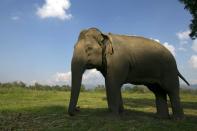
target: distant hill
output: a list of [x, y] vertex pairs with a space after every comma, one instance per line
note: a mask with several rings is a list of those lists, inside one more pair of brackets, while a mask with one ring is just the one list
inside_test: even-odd
[[[197, 84], [195, 84], [188, 86], [184, 84], [181, 84], [180, 87], [183, 88], [192, 88], [197, 89]], [[86, 83], [85, 87], [88, 89], [91, 89], [96, 87], [98, 85], [89, 85], [91, 84], [87, 85]], [[134, 87], [136, 85], [128, 84], [124, 84], [123, 87], [124, 88], [129, 86], [130, 87]]]
[[192, 88], [197, 89], [197, 84], [193, 84], [189, 86], [185, 85], [186, 84], [181, 84], [180, 87], [183, 88]]

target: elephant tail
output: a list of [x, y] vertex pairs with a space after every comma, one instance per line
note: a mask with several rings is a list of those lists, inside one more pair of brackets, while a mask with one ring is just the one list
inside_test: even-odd
[[189, 82], [181, 75], [179, 71], [178, 72], [178, 76], [189, 86], [190, 86]]

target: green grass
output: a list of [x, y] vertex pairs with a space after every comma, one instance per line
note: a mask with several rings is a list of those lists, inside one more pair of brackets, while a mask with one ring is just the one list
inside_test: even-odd
[[122, 115], [118, 116], [114, 116], [110, 114], [107, 110], [107, 106], [105, 92], [81, 92], [78, 104], [82, 110], [73, 117], [68, 116], [67, 109], [69, 98], [70, 93], [68, 92], [51, 90], [47, 91], [41, 90], [33, 90], [22, 88], [0, 88], [0, 130], [17, 130], [21, 131], [34, 130], [49, 130], [53, 131], [55, 130], [88, 131], [94, 131], [98, 130], [105, 131], [125, 131], [140, 130], [153, 131], [151, 130], [160, 131], [167, 131], [165, 130], [178, 131], [197, 131], [197, 94], [182, 93], [181, 98], [183, 105], [186, 118], [185, 120], [181, 121], [165, 120], [161, 120], [155, 117], [155, 108], [154, 97], [151, 92], [141, 93], [135, 93], [123, 92], [124, 103], [125, 111]]

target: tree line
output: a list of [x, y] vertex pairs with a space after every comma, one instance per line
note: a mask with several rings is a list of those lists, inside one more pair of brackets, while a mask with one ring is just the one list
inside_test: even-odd
[[65, 91], [70, 91], [71, 87], [68, 85], [45, 85], [37, 83], [36, 83], [32, 85], [28, 85], [21, 81], [16, 81], [14, 82], [0, 83], [0, 88], [22, 88], [36, 90], [50, 90]]
[[[32, 85], [28, 85], [21, 81], [16, 81], [14, 82], [0, 83], [0, 89], [4, 89], [21, 88], [33, 90], [46, 90], [63, 91], [69, 91], [71, 90], [71, 86], [69, 85], [45, 85], [37, 83], [36, 83]], [[149, 92], [149, 90], [146, 86], [140, 85], [124, 85], [122, 89], [123, 92], [136, 93], [145, 93]], [[88, 88], [84, 85], [82, 83], [80, 91], [83, 92], [93, 91], [100, 92], [105, 92], [105, 90], [106, 90], [104, 85], [98, 85], [92, 88]], [[197, 88], [193, 88], [185, 87], [182, 86], [181, 90], [179, 90], [183, 93], [192, 93], [197, 94]]]
[[[8, 88], [6, 89], [13, 88], [22, 88], [34, 90], [49, 90], [64, 91], [69, 91], [71, 90], [71, 86], [69, 85], [45, 85], [37, 83], [36, 83], [32, 85], [28, 85], [25, 83], [21, 81], [16, 81], [12, 82], [0, 83], [0, 89], [3, 88]], [[80, 89], [82, 92], [85, 91], [93, 91], [91, 90], [100, 91], [105, 91], [105, 86], [103, 85], [98, 85], [93, 88], [90, 89], [86, 88], [87, 87], [83, 84], [82, 84]]]
[[192, 17], [191, 22], [189, 26], [191, 31], [189, 35], [192, 39], [196, 39], [197, 37], [197, 0], [179, 0], [180, 2], [184, 4], [184, 8], [189, 11]]

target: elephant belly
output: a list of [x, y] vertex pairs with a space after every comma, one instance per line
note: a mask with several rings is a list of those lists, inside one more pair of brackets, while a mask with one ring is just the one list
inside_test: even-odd
[[142, 69], [134, 69], [132, 70], [128, 73], [127, 82], [133, 84], [141, 84], [156, 83], [160, 84], [160, 82], [162, 74], [160, 70], [161, 69], [155, 68], [142, 68], [144, 69], [140, 68]]
[[153, 84], [157, 83], [158, 84], [160, 84], [161, 83], [159, 79], [155, 78], [136, 78], [128, 81], [127, 82], [127, 83], [139, 85]]

